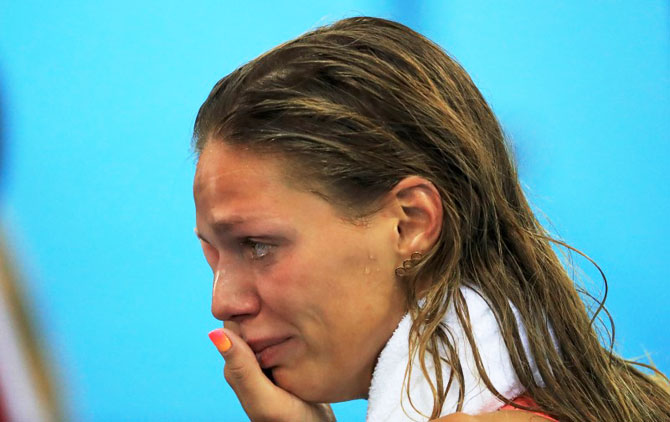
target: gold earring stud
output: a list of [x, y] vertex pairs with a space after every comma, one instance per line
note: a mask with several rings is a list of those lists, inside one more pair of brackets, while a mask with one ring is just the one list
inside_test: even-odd
[[421, 260], [423, 256], [421, 252], [416, 251], [412, 253], [409, 259], [403, 261], [402, 266], [395, 269], [395, 274], [399, 277], [404, 277], [410, 269], [417, 265]]

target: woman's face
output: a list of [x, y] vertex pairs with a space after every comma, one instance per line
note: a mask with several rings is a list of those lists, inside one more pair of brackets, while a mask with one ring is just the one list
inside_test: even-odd
[[391, 209], [384, 208], [361, 224], [346, 220], [333, 206], [318, 195], [290, 186], [282, 170], [283, 163], [277, 159], [258, 155], [211, 140], [200, 155], [194, 183], [197, 229], [205, 256], [214, 274], [212, 314], [244, 338], [254, 351], [262, 368], [270, 372], [277, 385], [308, 401], [333, 402], [366, 397], [376, 359], [405, 312], [405, 297], [393, 270], [403, 261], [394, 247], [398, 240], [398, 220]]

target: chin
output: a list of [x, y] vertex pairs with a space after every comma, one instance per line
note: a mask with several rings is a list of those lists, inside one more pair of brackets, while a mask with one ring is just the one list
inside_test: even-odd
[[356, 396], [351, 392], [343, 391], [322, 377], [313, 377], [297, 376], [289, 370], [281, 367], [277, 367], [272, 370], [272, 380], [276, 385], [303, 400], [312, 403], [333, 403], [351, 400], [361, 398]]

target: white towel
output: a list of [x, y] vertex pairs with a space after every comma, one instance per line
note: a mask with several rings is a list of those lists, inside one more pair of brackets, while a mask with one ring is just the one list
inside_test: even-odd
[[[416, 357], [413, 365], [410, 391], [413, 405], [422, 412], [423, 416], [414, 409], [407, 398], [406, 390], [403, 390], [405, 370], [408, 362], [408, 343], [411, 320], [408, 313], [401, 321], [381, 353], [374, 370], [368, 397], [367, 422], [425, 421], [429, 419], [433, 406], [433, 399], [431, 391]], [[463, 286], [461, 290], [468, 308], [473, 334], [486, 372], [492, 383], [501, 394], [509, 399], [514, 399], [525, 391], [514, 371], [506, 348], [493, 312], [485, 301], [473, 290]], [[444, 318], [444, 322], [451, 330], [463, 371], [465, 388], [464, 402], [462, 411], [469, 414], [476, 414], [495, 411], [504, 404], [488, 390], [478, 374], [472, 352], [462, 327], [459, 322], [452, 303]], [[441, 416], [456, 412], [459, 386], [455, 381], [447, 394]], [[517, 322], [520, 326], [520, 332], [524, 347], [528, 350], [527, 337], [517, 314]], [[448, 365], [442, 364], [442, 374], [445, 385], [449, 377], [451, 369]], [[536, 379], [540, 378], [535, 363], [531, 358], [530, 362], [534, 370]], [[434, 369], [431, 358], [426, 364], [428, 370], [432, 373]]]

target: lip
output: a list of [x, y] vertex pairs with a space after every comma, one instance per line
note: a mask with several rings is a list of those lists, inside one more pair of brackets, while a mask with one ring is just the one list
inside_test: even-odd
[[287, 342], [292, 337], [288, 336], [284, 336], [282, 337], [263, 338], [247, 340], [247, 343], [255, 354], [259, 363], [262, 368], [267, 368], [276, 365], [280, 359], [283, 350], [286, 349]]

